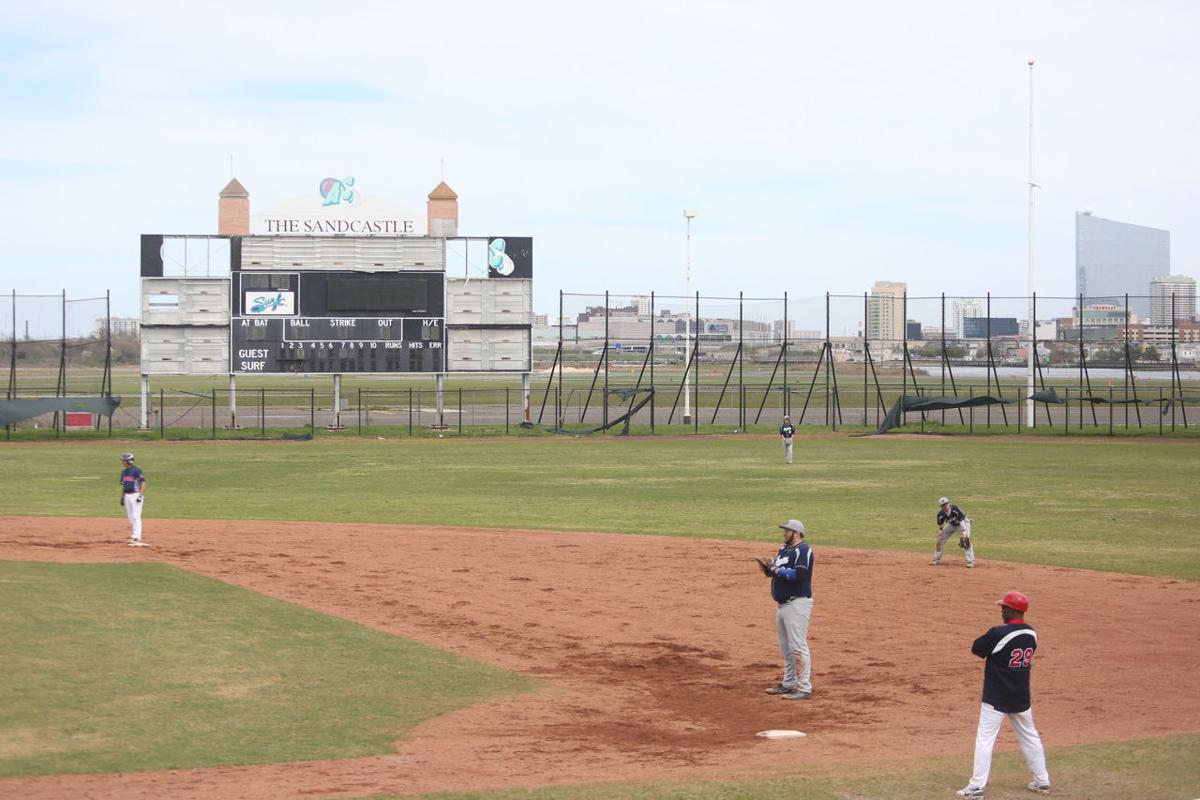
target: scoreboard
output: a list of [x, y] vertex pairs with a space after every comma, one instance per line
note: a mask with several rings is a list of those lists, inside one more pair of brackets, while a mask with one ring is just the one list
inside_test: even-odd
[[323, 270], [302, 272], [244, 270], [232, 272], [230, 328], [230, 372], [237, 374], [315, 373], [438, 373], [446, 370], [445, 273], [441, 271], [363, 272]]

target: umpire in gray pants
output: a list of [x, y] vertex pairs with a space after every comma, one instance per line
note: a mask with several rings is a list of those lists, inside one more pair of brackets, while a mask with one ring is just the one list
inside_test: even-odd
[[813, 690], [811, 679], [812, 667], [807, 638], [813, 607], [811, 584], [814, 561], [812, 550], [804, 540], [805, 530], [803, 523], [795, 519], [790, 519], [780, 527], [784, 532], [785, 542], [773, 559], [761, 558], [756, 559], [764, 575], [771, 578], [771, 593], [777, 605], [776, 620], [777, 636], [784, 663], [783, 682], [767, 689], [767, 693], [789, 700], [806, 700], [811, 698]]

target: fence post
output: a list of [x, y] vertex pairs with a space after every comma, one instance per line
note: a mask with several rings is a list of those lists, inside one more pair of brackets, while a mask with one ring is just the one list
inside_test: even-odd
[[505, 387], [505, 436], [509, 435], [509, 405], [510, 399], [509, 394], [509, 387]]
[[160, 433], [160, 439], [165, 437], [164, 416], [165, 418], [164, 409], [164, 391], [162, 387], [160, 387], [160, 403], [159, 407]]
[[362, 436], [362, 390], [361, 386], [357, 388], [356, 412], [358, 435]]
[[211, 391], [211, 410], [210, 414], [211, 430], [211, 437], [214, 441], [216, 438], [216, 419], [215, 415], [216, 411], [216, 395], [217, 391], [215, 387]]
[[1110, 382], [1108, 389], [1109, 399], [1109, 415], [1108, 413], [1109, 421], [1109, 435], [1113, 436], [1113, 390]]
[[413, 434], [413, 390], [411, 385], [408, 390], [408, 434], [411, 438]]
[[1159, 435], [1163, 436], [1163, 422], [1165, 406], [1163, 404], [1163, 392], [1161, 387], [1159, 387], [1159, 416], [1158, 423]]
[[[973, 411], [974, 407], [972, 404], [969, 408], [969, 433], [973, 433]], [[973, 391], [974, 387], [972, 385], [969, 389], [969, 397], [973, 399]]]
[[315, 435], [315, 389], [310, 386], [310, 436]]
[[260, 435], [265, 436], [265, 388], [260, 388], [259, 410], [260, 422]]
[[462, 387], [458, 387], [458, 416], [459, 428], [458, 432], [461, 437], [463, 431], [463, 414], [462, 391]]

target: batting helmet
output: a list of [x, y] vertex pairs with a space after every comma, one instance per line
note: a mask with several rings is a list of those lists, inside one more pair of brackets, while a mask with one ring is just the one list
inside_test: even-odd
[[122, 461], [129, 462], [134, 462], [134, 454], [130, 452], [126, 452], [122, 453], [120, 457]]
[[1000, 600], [995, 603], [999, 606], [1011, 608], [1015, 610], [1023, 613], [1027, 611], [1029, 606], [1029, 600], [1024, 594], [1016, 591], [1009, 591]]
[[949, 503], [949, 498], [943, 496], [943, 497], [940, 498], [938, 502], [939, 506], [941, 505], [945, 505]]

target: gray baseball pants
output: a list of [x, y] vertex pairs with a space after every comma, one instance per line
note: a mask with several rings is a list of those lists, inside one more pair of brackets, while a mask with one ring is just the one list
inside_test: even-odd
[[[940, 562], [942, 558], [944, 545], [951, 536], [964, 532], [970, 534], [970, 520], [968, 519], [965, 524], [955, 523], [949, 523], [944, 525], [938, 537], [935, 551], [934, 560]], [[972, 543], [965, 551], [966, 563], [973, 565], [976, 561]]]
[[779, 605], [777, 611], [777, 635], [784, 662], [784, 675], [781, 685], [804, 692], [812, 692], [811, 673], [811, 658], [807, 637], [813, 606], [813, 599], [809, 597], [801, 597]]

